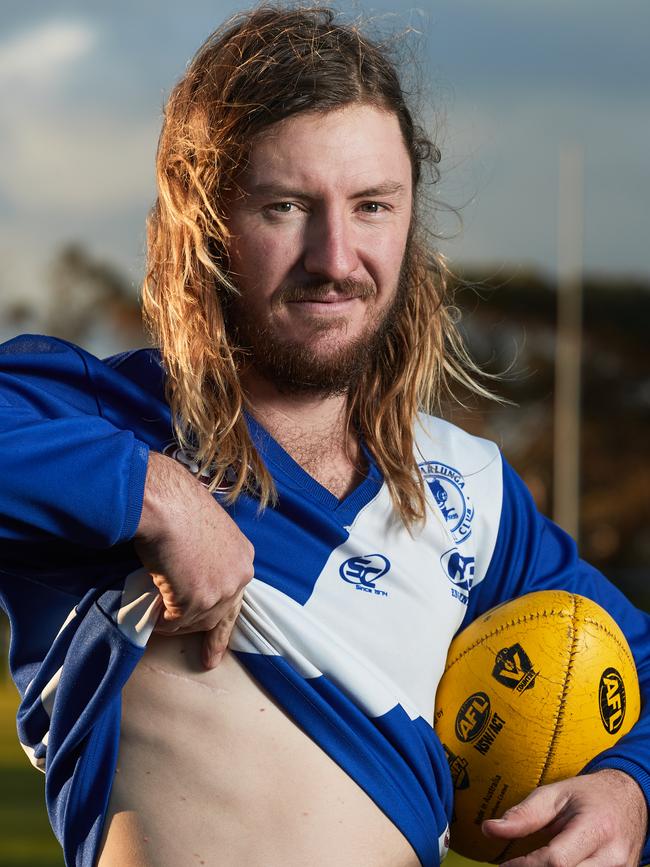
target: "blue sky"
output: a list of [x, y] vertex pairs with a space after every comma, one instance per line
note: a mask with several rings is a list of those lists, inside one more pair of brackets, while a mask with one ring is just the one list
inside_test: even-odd
[[[650, 275], [650, 51], [650, 4], [645, 0], [620, 0], [615, 5], [598, 0], [429, 0], [417, 6], [356, 2], [352, 11], [372, 19], [371, 29], [384, 33], [414, 29], [401, 40], [405, 53], [417, 59], [417, 78], [423, 87], [424, 117], [435, 122], [443, 157], [439, 197], [462, 210], [464, 227], [454, 240], [440, 242], [451, 261], [540, 268], [552, 275], [556, 267], [556, 228], [559, 148], [574, 143], [584, 148], [584, 257], [587, 270]], [[202, 40], [232, 12], [249, 4], [187, 0], [181, 4], [154, 3], [150, 0], [5, 2], [0, 37], [0, 248], [3, 264], [0, 291], [5, 298], [38, 293], [45, 281], [45, 266], [61, 242], [82, 240], [94, 255], [118, 264], [136, 287], [144, 270], [144, 218], [155, 197], [154, 158], [164, 99]], [[455, 221], [442, 219], [446, 233], [458, 231]]]

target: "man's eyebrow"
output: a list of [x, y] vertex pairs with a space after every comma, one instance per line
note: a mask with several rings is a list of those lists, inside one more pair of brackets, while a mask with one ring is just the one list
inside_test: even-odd
[[[253, 196], [271, 196], [281, 198], [293, 198], [310, 199], [315, 198], [303, 190], [286, 186], [278, 183], [260, 183], [250, 185], [246, 191]], [[352, 199], [394, 195], [406, 192], [403, 184], [391, 181], [385, 182], [354, 193], [348, 198]]]

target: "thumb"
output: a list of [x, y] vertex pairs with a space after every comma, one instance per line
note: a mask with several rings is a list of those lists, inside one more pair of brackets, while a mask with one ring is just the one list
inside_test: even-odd
[[203, 640], [202, 653], [202, 661], [205, 668], [209, 670], [216, 667], [222, 659], [228, 644], [229, 638], [242, 605], [243, 595], [243, 590], [234, 605], [224, 616], [215, 627], [205, 632]]
[[555, 790], [553, 785], [547, 785], [536, 789], [518, 804], [508, 809], [501, 818], [485, 820], [482, 825], [482, 831], [487, 837], [508, 838], [519, 839], [535, 832], [550, 824], [557, 816], [560, 808], [558, 804]]

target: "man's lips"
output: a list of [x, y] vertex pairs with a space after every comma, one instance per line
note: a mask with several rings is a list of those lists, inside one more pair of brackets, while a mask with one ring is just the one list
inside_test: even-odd
[[322, 284], [318, 285], [296, 284], [287, 286], [279, 291], [272, 302], [277, 308], [291, 303], [307, 305], [320, 305], [330, 307], [344, 306], [355, 300], [368, 300], [375, 296], [376, 292], [375, 286], [370, 282], [343, 280], [338, 283]]
[[332, 310], [344, 307], [357, 300], [359, 296], [353, 295], [347, 296], [335, 295], [330, 296], [309, 298], [309, 297], [302, 298], [297, 300], [293, 300], [287, 303], [291, 305], [299, 305], [315, 309], [323, 309]]
[[287, 299], [288, 303], [294, 302], [298, 303], [302, 302], [321, 303], [332, 303], [345, 302], [368, 296], [360, 291], [344, 292], [338, 291], [331, 291], [325, 294], [321, 294], [317, 293], [313, 294], [305, 293], [296, 297]]

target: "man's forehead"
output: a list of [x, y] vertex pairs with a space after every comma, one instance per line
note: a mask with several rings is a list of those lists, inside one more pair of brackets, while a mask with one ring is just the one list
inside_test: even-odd
[[323, 114], [307, 113], [286, 119], [258, 135], [252, 145], [247, 169], [242, 179], [242, 185], [248, 194], [277, 194], [284, 190], [311, 191], [315, 194], [320, 190], [337, 188], [349, 194], [353, 192], [382, 195], [402, 195], [410, 192], [411, 165], [396, 115], [366, 106], [356, 106]]
[[[299, 197], [308, 193], [317, 194], [318, 188], [312, 176], [293, 183], [290, 177], [284, 178], [278, 177], [278, 179], [266, 181], [262, 179], [255, 182], [248, 182], [245, 188], [248, 195], [267, 197], [280, 197], [288, 195]], [[364, 182], [362, 175], [348, 179], [349, 193], [353, 198], [370, 197], [383, 197], [403, 196], [408, 194], [409, 190], [406, 184], [391, 180], [387, 180], [367, 186], [358, 186]]]

